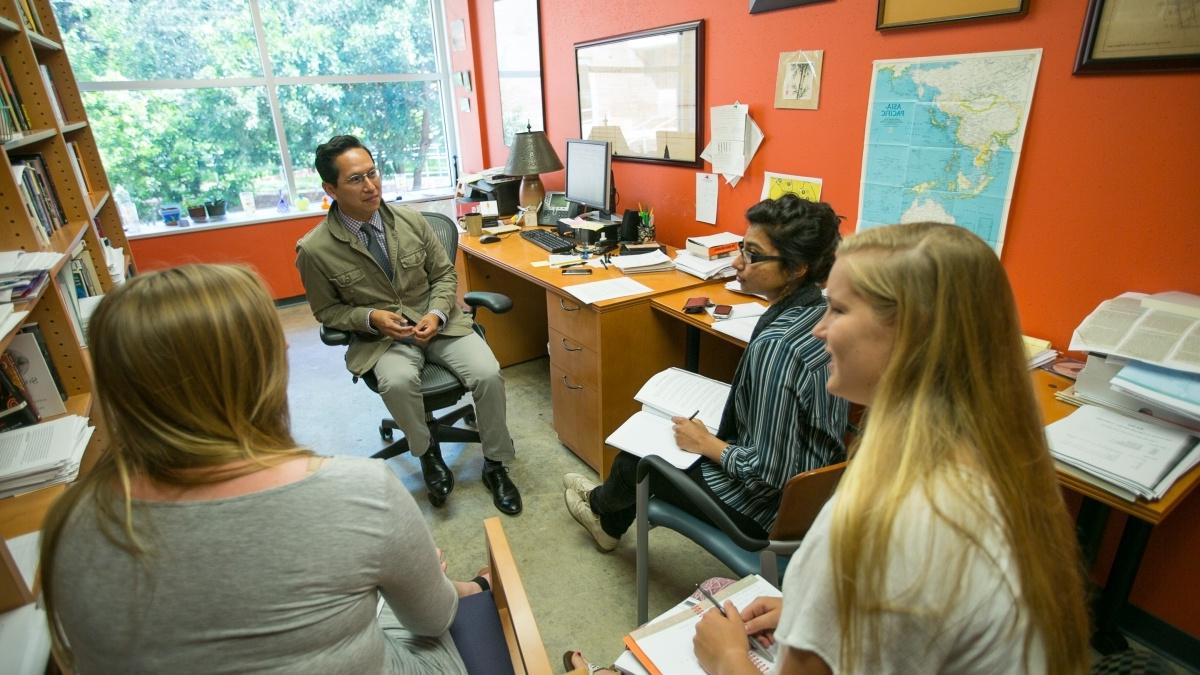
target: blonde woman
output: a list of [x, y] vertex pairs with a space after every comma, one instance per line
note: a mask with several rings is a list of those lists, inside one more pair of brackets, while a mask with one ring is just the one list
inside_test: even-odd
[[837, 492], [823, 510], [785, 574], [782, 604], [761, 600], [726, 620], [710, 611], [701, 622], [695, 640], [697, 657], [710, 673], [754, 672], [746, 658], [746, 636], [780, 643], [780, 673], [1083, 673], [1087, 666], [1087, 623], [1076, 543], [1055, 478], [1025, 363], [1011, 288], [995, 254], [979, 238], [956, 226], [926, 223], [871, 229], [847, 239], [841, 246], [828, 283], [829, 312], [814, 331], [833, 357], [829, 391], [870, 408], [865, 429]]
[[[439, 567], [438, 553], [414, 500], [382, 462], [347, 458], [325, 459], [297, 446], [288, 427], [286, 346], [275, 308], [258, 278], [246, 268], [194, 265], [139, 276], [107, 295], [90, 322], [90, 340], [98, 398], [112, 430], [112, 444], [91, 472], [57, 502], [46, 521], [43, 544], [43, 589], [56, 649], [80, 672], [460, 672], [464, 669], [447, 631], [461, 596], [477, 590], [476, 584], [451, 582]], [[377, 621], [376, 607], [381, 592], [391, 610]]]

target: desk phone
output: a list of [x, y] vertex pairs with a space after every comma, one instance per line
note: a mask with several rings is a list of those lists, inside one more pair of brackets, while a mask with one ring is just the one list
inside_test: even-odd
[[538, 213], [538, 225], [556, 227], [560, 218], [574, 217], [578, 213], [576, 205], [567, 201], [564, 192], [547, 192]]

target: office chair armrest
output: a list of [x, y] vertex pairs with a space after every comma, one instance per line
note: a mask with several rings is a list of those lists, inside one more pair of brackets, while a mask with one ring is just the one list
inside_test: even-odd
[[512, 300], [507, 296], [499, 293], [480, 291], [472, 291], [464, 294], [463, 299], [466, 304], [472, 309], [472, 316], [479, 307], [485, 308], [495, 314], [500, 314], [508, 312], [512, 308], [513, 304]]
[[319, 331], [321, 340], [325, 345], [332, 346], [340, 346], [349, 345], [352, 333], [331, 328], [321, 325]]
[[637, 465], [636, 477], [639, 484], [644, 480], [649, 480], [651, 472], [657, 473], [690, 501], [710, 522], [721, 530], [738, 546], [747, 550], [760, 550], [769, 544], [768, 540], [750, 537], [743, 533], [722, 508], [703, 488], [696, 484], [686, 472], [678, 469], [660, 457], [651, 455], [641, 459]]

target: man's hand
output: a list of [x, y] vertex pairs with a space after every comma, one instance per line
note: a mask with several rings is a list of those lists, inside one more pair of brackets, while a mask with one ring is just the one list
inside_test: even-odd
[[697, 660], [707, 673], [751, 673], [757, 671], [749, 659], [746, 632], [737, 609], [732, 602], [726, 602], [724, 606], [727, 618], [714, 608], [705, 613], [697, 625], [693, 645]]
[[762, 646], [770, 646], [774, 641], [774, 631], [778, 626], [781, 613], [782, 599], [777, 597], [764, 597], [757, 598], [741, 612], [741, 619], [745, 622], [744, 627], [747, 635], [752, 635]]
[[720, 462], [722, 452], [727, 444], [709, 432], [700, 420], [681, 417], [672, 417], [675, 442], [680, 449], [697, 453], [715, 462]]
[[413, 334], [415, 338], [423, 343], [428, 343], [429, 340], [436, 336], [441, 325], [441, 320], [435, 313], [428, 313], [422, 317], [416, 325]]
[[402, 315], [385, 310], [375, 309], [370, 312], [370, 322], [373, 328], [381, 334], [390, 337], [395, 340], [410, 338], [414, 335], [414, 328]]

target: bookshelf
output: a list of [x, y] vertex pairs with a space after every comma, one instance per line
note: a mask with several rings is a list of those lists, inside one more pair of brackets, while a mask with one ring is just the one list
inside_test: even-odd
[[[81, 474], [93, 464], [107, 441], [107, 434], [93, 401], [90, 356], [78, 337], [71, 311], [73, 289], [53, 282], [82, 242], [93, 264], [101, 292], [110, 290], [113, 284], [103, 252], [102, 237], [124, 250], [128, 276], [134, 272], [128, 244], [75, 80], [48, 0], [0, 0], [0, 52], [11, 73], [10, 82], [19, 92], [29, 129], [4, 144], [0, 157], [0, 250], [54, 251], [66, 254], [51, 272], [51, 281], [40, 293], [13, 307], [17, 311], [30, 311], [25, 323], [38, 323], [65, 389], [67, 413], [91, 417], [95, 430], [81, 465]], [[59, 485], [0, 500], [0, 619], [33, 601], [38, 592], [36, 578], [31, 584], [21, 575], [5, 541], [40, 529], [45, 513], [64, 488]], [[39, 235], [40, 224], [29, 215], [13, 172], [14, 158], [39, 155], [62, 207], [62, 224], [44, 237]], [[29, 28], [17, 6], [31, 5], [41, 20], [40, 31]], [[0, 336], [0, 352], [9, 347], [21, 326]], [[87, 177], [87, 184], [81, 184], [73, 165], [78, 163]], [[47, 72], [53, 85], [46, 85]]]

